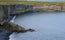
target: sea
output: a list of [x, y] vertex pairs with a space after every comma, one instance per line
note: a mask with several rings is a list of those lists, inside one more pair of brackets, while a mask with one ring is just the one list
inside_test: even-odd
[[65, 12], [46, 12], [48, 13], [41, 12], [38, 12], [34, 13], [25, 13], [20, 15], [15, 18], [14, 23], [15, 23], [27, 29], [31, 28], [35, 30], [34, 32], [18, 33], [14, 33], [10, 35], [10, 39], [8, 40], [65, 40]]

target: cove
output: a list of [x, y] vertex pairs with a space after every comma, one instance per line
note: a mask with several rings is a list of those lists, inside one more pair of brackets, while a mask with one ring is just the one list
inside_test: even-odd
[[65, 40], [65, 13], [64, 12], [60, 12], [48, 13], [44, 13], [38, 12], [40, 13], [28, 13], [17, 16], [17, 17], [14, 22], [15, 23], [16, 23], [22, 26], [27, 29], [30, 28], [32, 28], [36, 30], [35, 32], [19, 33], [14, 33], [11, 35], [10, 36], [10, 40]]

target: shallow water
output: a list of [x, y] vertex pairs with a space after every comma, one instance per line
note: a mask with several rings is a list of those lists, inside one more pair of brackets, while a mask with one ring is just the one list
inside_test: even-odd
[[21, 33], [14, 33], [10, 36], [10, 40], [65, 40], [65, 13], [61, 12], [63, 13], [58, 12], [56, 13], [29, 13], [21, 15], [16, 18], [14, 22], [26, 28], [26, 29], [31, 28], [37, 30], [35, 32], [31, 32]]

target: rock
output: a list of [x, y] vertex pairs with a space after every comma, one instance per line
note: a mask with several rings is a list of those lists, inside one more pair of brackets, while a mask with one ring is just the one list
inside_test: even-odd
[[21, 26], [17, 25], [19, 24], [15, 24], [12, 22], [0, 22], [0, 40], [9, 40], [9, 36], [14, 32], [20, 33], [18, 32], [20, 32], [24, 33], [28, 31], [33, 32], [35, 30], [31, 29], [27, 29], [27, 30]]
[[23, 32], [21, 33], [29, 31], [32, 32], [36, 30], [31, 29], [26, 29], [23, 27], [17, 24], [15, 24], [12, 22], [1, 22], [0, 25], [0, 31], [4, 31], [7, 30], [5, 31], [16, 32]]
[[14, 32], [20, 33], [18, 32], [20, 32], [24, 33], [28, 31], [33, 32], [35, 30], [31, 29], [27, 29], [27, 30], [21, 26], [17, 24], [15, 24], [12, 22], [0, 22], [0, 39], [3, 40], [9, 40], [9, 36]]
[[9, 40], [10, 38], [9, 37], [12, 33], [13, 32], [4, 31], [2, 32], [0, 32], [0, 40]]

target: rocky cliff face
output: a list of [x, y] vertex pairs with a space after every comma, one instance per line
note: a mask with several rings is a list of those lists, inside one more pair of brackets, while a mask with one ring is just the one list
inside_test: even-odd
[[[31, 11], [31, 12], [65, 12], [65, 4], [64, 3], [58, 3], [56, 4], [56, 3], [55, 4], [49, 4], [47, 3], [47, 4], [44, 3], [44, 4], [33, 4], [33, 5], [28, 5], [28, 4], [17, 4], [17, 5], [9, 5], [9, 9], [7, 9], [7, 7], [4, 8], [0, 7], [0, 12], [1, 14], [0, 14], [0, 21], [2, 21], [3, 18], [2, 17], [5, 16], [4, 18], [10, 15], [9, 15], [6, 14], [9, 14], [10, 13], [10, 14], [21, 14], [21, 13], [30, 12]], [[7, 12], [6, 12], [6, 9], [7, 9]], [[3, 10], [2, 9], [3, 9]], [[5, 9], [5, 10], [4, 9]], [[3, 10], [4, 10], [4, 11]], [[7, 16], [6, 15], [7, 15]], [[9, 17], [8, 18], [9, 18]]]
[[37, 4], [33, 5], [33, 12], [34, 10], [37, 11], [48, 12], [65, 12], [65, 4], [61, 3], [59, 4]]
[[[18, 11], [18, 13], [23, 12], [23, 9], [25, 13], [27, 11], [40, 12], [65, 12], [65, 4], [63, 3], [58, 3], [56, 4], [39, 4], [27, 5], [29, 4], [25, 5], [25, 4], [16, 5], [16, 7], [14, 11], [16, 10], [16, 14]], [[21, 11], [20, 12], [20, 10], [21, 10]]]
[[4, 14], [1, 6], [0, 7], [0, 23], [2, 20], [4, 15], [2, 14]]
[[34, 6], [30, 5], [19, 4], [17, 5], [9, 7], [11, 8], [10, 13], [13, 14], [17, 14], [24, 13], [28, 11], [32, 11], [33, 7]]

